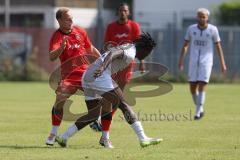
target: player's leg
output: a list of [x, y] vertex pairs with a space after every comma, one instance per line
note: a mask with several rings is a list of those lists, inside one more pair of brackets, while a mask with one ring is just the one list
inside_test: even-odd
[[197, 120], [202, 118], [204, 115], [204, 111], [203, 107], [205, 102], [206, 92], [207, 85], [209, 81], [211, 73], [212, 67], [212, 63], [204, 63], [199, 66], [199, 71], [197, 79], [198, 83], [198, 88], [197, 105], [197, 110], [196, 114], [194, 118]]
[[[109, 134], [111, 123], [112, 123], [112, 119], [114, 115], [117, 110], [118, 106], [114, 106], [116, 107], [113, 107], [113, 111], [111, 113], [107, 114], [106, 115], [101, 117], [102, 131], [102, 135], [100, 139], [100, 144], [104, 144], [101, 142], [106, 139], [109, 139], [109, 136], [110, 132]], [[119, 87], [123, 92], [124, 86], [125, 88], [126, 83], [118, 83], [120, 81], [117, 81], [117, 83]]]
[[[108, 113], [111, 113], [112, 109], [112, 106], [110, 102], [108, 103], [104, 102], [107, 100], [105, 99], [99, 99], [97, 95], [96, 97], [94, 89], [88, 88], [87, 90], [85, 87], [84, 91], [86, 102], [87, 107], [88, 109], [88, 113], [82, 116], [72, 125], [66, 130], [62, 136], [58, 136], [56, 139], [56, 140], [60, 146], [61, 145], [62, 147], [66, 147], [67, 141], [67, 140], [75, 134], [80, 130], [89, 124], [97, 119], [98, 119], [98, 117], [102, 115], [103, 116]], [[106, 98], [110, 99], [109, 97], [113, 96], [111, 99], [112, 99], [115, 105], [116, 104], [117, 104], [118, 99], [111, 91], [106, 93], [105, 94], [105, 98]], [[113, 148], [111, 146], [107, 148]], [[106, 105], [109, 104], [111, 105]]]
[[197, 105], [197, 101], [198, 91], [198, 83], [196, 82], [189, 82], [190, 91], [191, 93], [194, 104]]
[[54, 145], [56, 136], [60, 125], [62, 121], [63, 113], [63, 108], [67, 99], [73, 94], [75, 93], [77, 89], [75, 86], [71, 86], [63, 82], [61, 82], [56, 91], [56, 99], [54, 104], [52, 108], [51, 116], [52, 122], [52, 127], [49, 135], [46, 141], [46, 144], [49, 145]]
[[202, 118], [204, 115], [204, 111], [203, 106], [205, 102], [206, 93], [207, 83], [202, 81], [199, 81], [198, 84], [198, 89], [197, 104], [197, 109], [195, 117], [194, 117], [196, 120]]
[[[105, 147], [106, 148], [114, 148], [114, 147], [111, 142], [110, 139], [110, 135], [109, 131], [112, 120], [112, 117], [116, 110], [116, 108], [112, 109], [112, 112], [107, 113], [107, 114], [102, 116], [101, 118], [102, 128], [102, 135], [99, 141], [99, 144]], [[105, 100], [105, 103], [104, 101], [103, 106], [109, 106], [113, 105], [109, 102]]]
[[70, 126], [61, 136], [57, 136], [56, 139], [56, 140], [60, 146], [65, 147], [66, 147], [68, 139], [78, 132], [80, 130], [89, 124], [97, 119], [101, 114], [102, 110], [101, 103], [100, 99], [93, 99], [91, 100], [87, 100], [85, 101], [88, 109], [88, 113], [84, 115], [77, 119], [75, 123]]
[[113, 104], [113, 106], [118, 106], [122, 112], [128, 124], [130, 124], [132, 128], [136, 134], [140, 142], [140, 145], [143, 147], [154, 144], [157, 144], [161, 142], [163, 140], [161, 139], [156, 139], [147, 137], [145, 133], [141, 123], [138, 119], [136, 115], [132, 109], [126, 102], [123, 95], [122, 90], [119, 88], [115, 88], [111, 93], [111, 94], [115, 95], [111, 97], [116, 97], [116, 95], [119, 99], [119, 101], [118, 103], [114, 103], [115, 100], [110, 98], [106, 97], [107, 94], [102, 95], [103, 97]]
[[[129, 66], [122, 71], [120, 71], [116, 74], [112, 76], [113, 80], [117, 83], [118, 86], [123, 92], [126, 85], [130, 81], [131, 77], [132, 64], [129, 65]], [[102, 132], [102, 137], [100, 139], [100, 144], [104, 144], [101, 142], [105, 139], [109, 139], [109, 134], [110, 128], [112, 121], [112, 119], [118, 107], [116, 106], [115, 106], [112, 112], [102, 117], [101, 116]]]

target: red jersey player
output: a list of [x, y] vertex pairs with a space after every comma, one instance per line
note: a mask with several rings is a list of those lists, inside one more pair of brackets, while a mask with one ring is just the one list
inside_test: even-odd
[[[124, 3], [121, 3], [118, 8], [117, 10], [118, 20], [109, 24], [106, 31], [104, 42], [105, 40], [105, 45], [104, 47], [105, 49], [112, 46], [120, 45], [124, 43], [130, 43], [137, 39], [140, 36], [141, 32], [139, 24], [137, 22], [133, 21], [128, 18], [130, 14], [129, 12], [129, 8], [128, 4]], [[113, 147], [109, 139], [109, 129], [111, 124], [112, 118], [113, 115], [115, 111], [113, 111], [113, 112], [102, 117], [101, 116], [102, 132], [102, 136], [99, 143], [103, 146], [107, 148], [113, 148]], [[130, 81], [132, 74], [131, 69], [132, 71], [133, 61], [128, 67], [112, 76], [113, 80], [117, 83], [121, 90], [124, 90], [125, 85]], [[140, 70], [144, 72], [144, 68], [143, 61], [140, 61]]]
[[49, 53], [49, 57], [51, 61], [53, 61], [59, 58], [61, 63], [61, 80], [58, 87], [56, 91], [56, 100], [53, 106], [52, 111], [52, 128], [49, 136], [46, 141], [46, 145], [52, 145], [54, 144], [58, 129], [61, 123], [63, 114], [63, 107], [67, 99], [72, 95], [80, 88], [82, 91], [81, 84], [81, 79], [83, 74], [87, 68], [87, 63], [81, 60], [85, 54], [90, 54], [99, 58], [100, 54], [96, 48], [92, 45], [85, 30], [79, 27], [73, 25], [72, 17], [69, 8], [60, 8], [56, 13], [56, 18], [59, 24], [59, 29], [53, 34], [50, 42]]

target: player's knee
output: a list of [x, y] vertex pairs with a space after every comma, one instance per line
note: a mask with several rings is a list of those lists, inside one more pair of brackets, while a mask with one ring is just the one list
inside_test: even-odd
[[72, 95], [60, 92], [57, 92], [56, 97], [56, 102], [65, 101]]
[[112, 113], [110, 113], [112, 112], [108, 113], [102, 116], [101, 119], [106, 120], [112, 120]]

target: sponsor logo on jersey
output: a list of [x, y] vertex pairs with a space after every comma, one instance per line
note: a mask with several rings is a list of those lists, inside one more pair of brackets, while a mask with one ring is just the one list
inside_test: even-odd
[[207, 42], [206, 41], [198, 40], [194, 40], [194, 45], [197, 46], [202, 46], [203, 47], [207, 45]]
[[124, 38], [128, 37], [128, 34], [124, 33], [120, 34], [116, 34], [115, 37], [120, 38]]
[[80, 34], [76, 34], [75, 37], [77, 40], [80, 40], [81, 38]]

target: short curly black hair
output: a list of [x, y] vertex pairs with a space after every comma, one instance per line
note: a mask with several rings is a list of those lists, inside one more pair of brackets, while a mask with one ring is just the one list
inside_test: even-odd
[[147, 33], [143, 32], [134, 42], [134, 43], [136, 47], [136, 57], [140, 60], [141, 60], [148, 56], [156, 45], [156, 43], [153, 39], [150, 34], [146, 32]]

